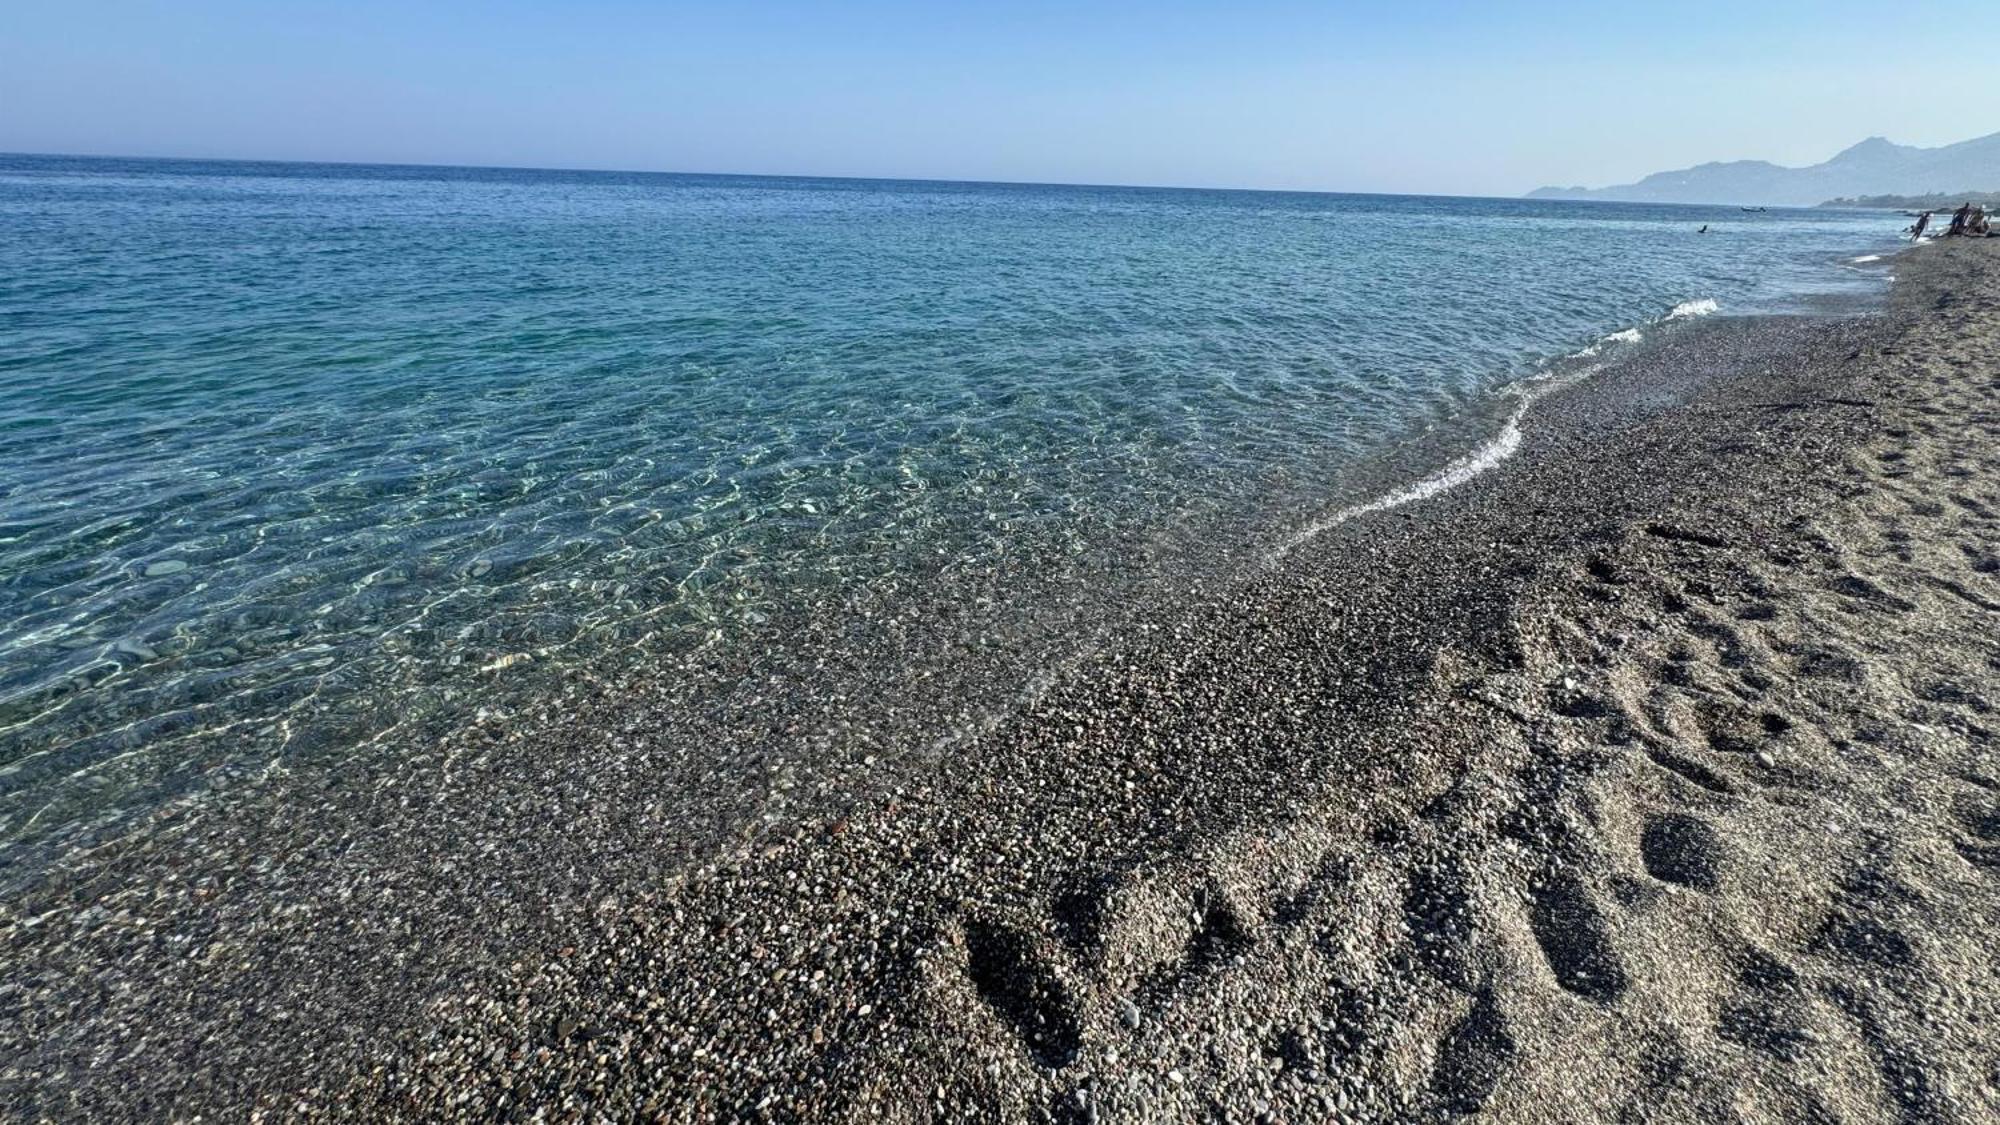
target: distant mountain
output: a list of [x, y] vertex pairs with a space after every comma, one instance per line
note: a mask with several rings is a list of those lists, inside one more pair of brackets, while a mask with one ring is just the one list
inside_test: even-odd
[[1623, 201], [1811, 206], [1841, 197], [1944, 194], [1972, 187], [2000, 188], [2000, 132], [1934, 149], [1899, 145], [1880, 137], [1870, 137], [1818, 165], [1794, 169], [1762, 161], [1713, 162], [1678, 171], [1655, 173], [1633, 184], [1594, 189], [1545, 187], [1529, 193], [1529, 198], [1618, 200]]
[[1881, 195], [1830, 200], [1818, 206], [1829, 208], [1862, 208], [1928, 210], [1950, 210], [1969, 203], [1991, 209], [2000, 208], [2000, 192], [1963, 191], [1915, 195]]

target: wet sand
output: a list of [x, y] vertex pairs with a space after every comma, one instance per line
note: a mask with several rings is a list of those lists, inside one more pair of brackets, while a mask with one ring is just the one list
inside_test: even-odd
[[1332, 527], [1260, 574], [1143, 608], [1131, 633], [1061, 676], [1030, 708], [930, 763], [884, 764], [857, 803], [724, 850], [690, 868], [652, 863], [672, 828], [649, 810], [645, 746], [664, 720], [575, 700], [589, 730], [517, 767], [504, 734], [308, 803], [167, 822], [7, 904], [0, 1102], [23, 1117], [271, 1116], [842, 1119], [1409, 1120], [1482, 1113], [1496, 1120], [1985, 1120], [2000, 1114], [2000, 989], [1991, 940], [2000, 909], [2000, 766], [1992, 739], [2000, 682], [2000, 245], [1930, 245], [1902, 257], [1888, 312], [1846, 319], [1727, 320], [1686, 328], [1529, 411], [1518, 456], [1459, 489]]

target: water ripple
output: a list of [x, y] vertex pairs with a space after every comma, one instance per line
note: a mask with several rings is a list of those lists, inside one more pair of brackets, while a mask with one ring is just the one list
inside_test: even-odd
[[562, 669], [626, 669], [702, 646], [727, 646], [792, 612], [946, 577], [1023, 623], [1037, 611], [1019, 575], [1079, 566], [1115, 601], [1117, 582], [1171, 553], [1221, 556], [1354, 503], [1352, 469], [1411, 435], [1462, 422], [1540, 362], [1694, 300], [1741, 311], [1800, 293], [1872, 283], [1830, 265], [1893, 234], [1855, 215], [1513, 202], [1202, 192], [0, 158], [0, 848], [88, 839], [153, 801], [346, 750], [402, 726], [445, 720]]

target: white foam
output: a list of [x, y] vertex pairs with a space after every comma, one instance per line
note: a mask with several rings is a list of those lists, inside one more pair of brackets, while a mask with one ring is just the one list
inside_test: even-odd
[[1850, 259], [1852, 263], [1858, 264], [1874, 262], [1881, 260], [1881, 255], [1870, 254], [1857, 257]]
[[[1561, 377], [1539, 376], [1508, 390], [1524, 399], [1495, 437], [1439, 471], [1408, 486], [1339, 511], [1299, 531], [1276, 550], [1273, 557], [1281, 557], [1303, 543], [1354, 518], [1418, 502], [1457, 487], [1498, 466], [1517, 452], [1523, 437], [1521, 423], [1533, 401], [1560, 386], [1586, 378], [1603, 369], [1599, 363]], [[1641, 343], [1644, 336], [1642, 328], [1632, 327], [1608, 334], [1595, 343], [1573, 354], [1575, 358], [1596, 357], [1606, 346]], [[1712, 315], [1721, 307], [1714, 298], [1703, 298], [1677, 303], [1659, 322]]]
[[1637, 344], [1644, 338], [1641, 329], [1634, 327], [1608, 334], [1596, 342], [1574, 353], [1572, 357], [1583, 358], [1599, 355], [1605, 347], [1620, 344]]
[[1497, 434], [1466, 455], [1414, 483], [1359, 504], [1344, 508], [1300, 530], [1274, 550], [1273, 559], [1280, 558], [1304, 543], [1355, 518], [1425, 500], [1466, 483], [1504, 463], [1518, 451], [1523, 441], [1522, 421], [1534, 402], [1549, 392], [1585, 378], [1603, 369], [1601, 365], [1594, 365], [1557, 379], [1508, 388], [1508, 393], [1518, 395], [1523, 401], [1509, 416]]

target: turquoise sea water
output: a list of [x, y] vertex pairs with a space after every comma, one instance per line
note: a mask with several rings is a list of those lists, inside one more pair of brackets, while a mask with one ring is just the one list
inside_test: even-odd
[[1166, 566], [1219, 569], [1487, 435], [1500, 390], [1618, 332], [1682, 313], [1776, 310], [1881, 284], [1851, 259], [1883, 249], [1898, 223], [1886, 214], [1332, 195], [653, 175], [0, 157], [0, 855], [12, 862], [109, 831], [159, 801], [431, 728], [555, 675], [628, 676], [687, 651], [781, 643], [783, 623], [941, 590], [982, 609], [981, 630], [1043, 628], [1027, 652], [1061, 647], [1048, 605], [1111, 604]]

